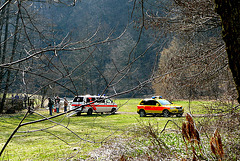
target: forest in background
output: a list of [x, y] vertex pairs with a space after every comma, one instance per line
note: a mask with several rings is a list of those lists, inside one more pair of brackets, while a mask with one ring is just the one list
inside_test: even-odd
[[[66, 50], [58, 51], [57, 54], [53, 51], [48, 51], [44, 54], [40, 54], [32, 59], [20, 64], [26, 72], [20, 71], [11, 71], [8, 81], [6, 72], [8, 69], [2, 69], [1, 90], [1, 94], [8, 86], [8, 93], [33, 93], [41, 87], [46, 86], [40, 89], [41, 93], [47, 93], [52, 96], [60, 95], [61, 96], [73, 96], [77, 94], [100, 94], [111, 80], [114, 73], [127, 65], [146, 50], [147, 46], [154, 41], [154, 38], [148, 30], [143, 32], [139, 41], [138, 38], [139, 31], [136, 24], [133, 23], [129, 15], [132, 10], [132, 2], [115, 0], [113, 1], [81, 1], [70, 7], [64, 4], [60, 4], [52, 2], [25, 1], [21, 2], [25, 9], [22, 13], [26, 22], [22, 24], [21, 19], [18, 20], [19, 26], [16, 30], [19, 30], [16, 36], [15, 54], [11, 57], [11, 52], [3, 52], [1, 59], [3, 63], [11, 62], [25, 57], [29, 54], [26, 50], [26, 46], [34, 49], [31, 51], [42, 49], [46, 47], [55, 47], [63, 41], [75, 41], [82, 40], [83, 42], [77, 43], [74, 48], [80, 48], [89, 44], [95, 43], [108, 37], [111, 39], [124, 33], [118, 41], [110, 41], [107, 43], [101, 44], [81, 50]], [[113, 94], [114, 91], [119, 92], [132, 88], [141, 82], [150, 77], [153, 72], [153, 68], [157, 65], [155, 61], [161, 57], [157, 54], [155, 50], [152, 46], [143, 56], [128, 67], [119, 74], [112, 83], [118, 84], [105, 90], [105, 94]], [[28, 71], [40, 74], [48, 78], [51, 74], [51, 79], [56, 79], [60, 76], [66, 74], [73, 69], [74, 71], [71, 75], [71, 79], [68, 77], [58, 80], [58, 83], [68, 87], [65, 89], [55, 83], [49, 83], [49, 81], [39, 75], [27, 74]], [[136, 96], [154, 94], [150, 85], [137, 93]], [[16, 20], [16, 10], [9, 5], [9, 22]], [[8, 41], [6, 48], [10, 51], [12, 42]], [[11, 29], [7, 29], [9, 34], [14, 32], [14, 24]], [[127, 93], [122, 97], [130, 97], [133, 93]], [[92, 36], [94, 36], [90, 41], [84, 42]], [[23, 29], [21, 25], [26, 25], [27, 29]], [[134, 47], [138, 42], [138, 48]], [[84, 60], [84, 64], [78, 63]], [[6, 21], [5, 16], [2, 21]], [[26, 36], [25, 32], [30, 32]], [[166, 40], [157, 40], [161, 42]], [[28, 43], [27, 39], [31, 39]], [[52, 63], [48, 63], [51, 59]]]
[[[115, 95], [119, 97], [143, 97], [155, 94], [172, 99], [236, 99], [236, 91], [228, 65], [224, 42], [221, 38], [221, 27], [220, 18], [214, 10], [214, 5], [212, 1], [189, 2], [187, 6], [171, 1], [118, 1], [114, 0], [92, 1], [21, 1], [16, 7], [16, 3], [10, 3], [1, 11], [1, 64], [1, 92], [4, 99], [8, 93], [25, 93], [42, 95], [44, 99], [48, 96], [71, 96], [85, 94], [100, 94]], [[3, 66], [15, 61], [8, 69]]]

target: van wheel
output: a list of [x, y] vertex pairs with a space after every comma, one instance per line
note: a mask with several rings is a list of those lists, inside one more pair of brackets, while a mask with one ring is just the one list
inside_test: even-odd
[[77, 112], [77, 116], [81, 116], [81, 112]]
[[146, 115], [145, 111], [144, 110], [140, 110], [139, 113], [140, 117], [145, 117]]
[[92, 115], [93, 110], [92, 109], [88, 109], [87, 115]]
[[168, 110], [164, 110], [163, 113], [164, 118], [165, 117], [169, 117], [169, 115], [170, 115]]
[[111, 113], [111, 114], [115, 114], [116, 110], [116, 108], [112, 108]]

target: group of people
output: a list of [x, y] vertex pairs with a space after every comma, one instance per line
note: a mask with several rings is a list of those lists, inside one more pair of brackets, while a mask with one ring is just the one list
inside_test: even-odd
[[[60, 99], [58, 96], [54, 98], [54, 102], [49, 96], [48, 100], [49, 114], [52, 116], [53, 109], [56, 109], [56, 112], [59, 113], [60, 105]], [[64, 112], [68, 111], [67, 110], [67, 107], [69, 103], [66, 98], [65, 96], [64, 99], [64, 103], [63, 101], [64, 108]]]

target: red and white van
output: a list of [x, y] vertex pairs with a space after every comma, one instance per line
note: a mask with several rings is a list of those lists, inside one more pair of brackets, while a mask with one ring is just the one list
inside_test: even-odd
[[71, 110], [76, 109], [74, 113], [78, 114], [76, 115], [81, 115], [81, 113], [87, 113], [87, 115], [91, 115], [93, 112], [96, 113], [110, 113], [114, 114], [117, 110], [117, 104], [116, 104], [110, 99], [105, 96], [87, 95], [84, 95], [80, 96], [75, 96], [72, 103], [71, 108]]

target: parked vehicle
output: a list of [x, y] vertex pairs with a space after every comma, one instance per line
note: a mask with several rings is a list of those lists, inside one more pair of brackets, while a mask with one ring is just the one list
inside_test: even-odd
[[171, 115], [177, 115], [175, 116], [180, 117], [182, 116], [184, 112], [184, 108], [180, 105], [173, 104], [173, 103], [165, 99], [161, 99], [163, 98], [160, 96], [153, 96], [152, 98], [146, 99], [141, 100], [137, 107], [137, 113], [141, 116], [139, 117], [143, 117], [149, 114], [152, 115], [163, 115], [164, 117], [168, 117]]
[[71, 110], [74, 109], [76, 109], [75, 112], [77, 115], [81, 115], [81, 113], [87, 113], [87, 115], [92, 115], [92, 113], [110, 113], [114, 114], [117, 110], [117, 104], [116, 104], [110, 99], [104, 96], [88, 95], [83, 95], [81, 96], [75, 96], [74, 98], [71, 106]]

